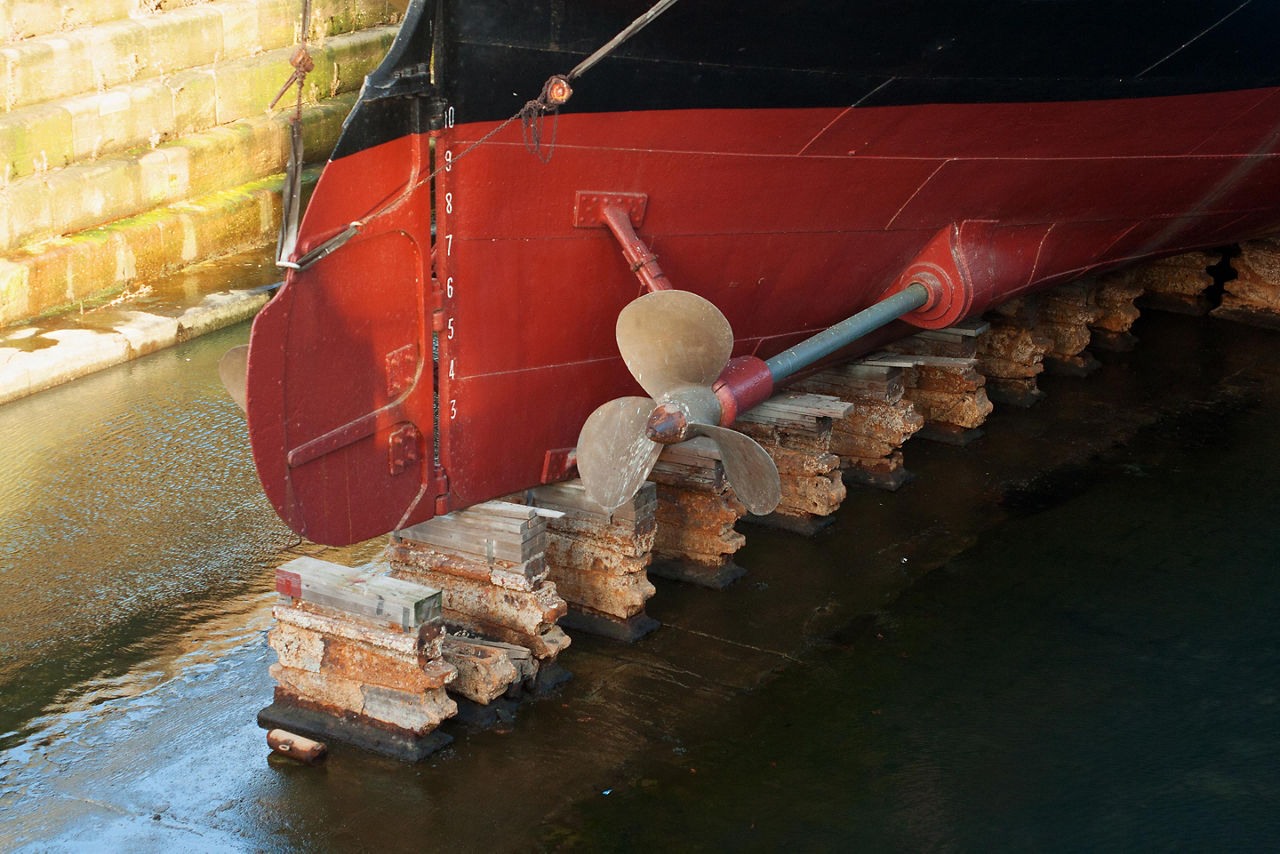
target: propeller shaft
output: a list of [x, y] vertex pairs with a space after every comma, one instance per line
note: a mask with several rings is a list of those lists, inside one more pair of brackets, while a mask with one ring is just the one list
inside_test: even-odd
[[767, 360], [768, 367], [776, 383], [849, 344], [929, 302], [931, 294], [926, 285], [916, 282], [909, 286]]

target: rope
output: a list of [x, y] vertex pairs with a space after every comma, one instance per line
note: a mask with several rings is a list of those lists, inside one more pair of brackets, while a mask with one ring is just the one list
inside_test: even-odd
[[577, 79], [602, 59], [645, 27], [674, 4], [678, 0], [660, 0], [652, 8], [636, 19], [612, 39], [584, 60], [569, 73], [568, 78], [572, 80]]
[[[545, 82], [538, 97], [528, 101], [516, 112], [452, 158], [448, 164], [438, 166], [428, 174], [410, 185], [401, 197], [430, 183], [434, 178], [517, 121], [521, 121], [522, 139], [526, 148], [544, 163], [549, 162], [553, 154], [558, 126], [559, 109], [572, 95], [571, 81], [580, 77], [675, 4], [679, 0], [659, 0], [653, 6], [575, 67], [566, 75], [554, 75]], [[308, 262], [298, 264], [302, 270], [342, 245], [329, 246], [338, 241], [344, 243], [370, 221], [384, 215], [399, 204], [393, 200], [363, 218], [351, 223], [341, 232], [333, 236], [307, 254]], [[543, 123], [549, 115], [552, 120], [551, 138], [543, 152]], [[275, 100], [281, 97], [293, 81], [292, 76]], [[299, 52], [305, 54], [305, 27], [304, 23], [304, 45]], [[305, 8], [309, 9], [311, 0], [304, 0]], [[299, 112], [302, 88], [299, 84]]]
[[[544, 162], [549, 162], [551, 151], [544, 157], [540, 154], [541, 119], [547, 115], [558, 117], [558, 110], [573, 93], [568, 83], [580, 77], [675, 4], [679, 0], [658, 0], [657, 3], [571, 70], [567, 75], [555, 75], [547, 80], [539, 97], [529, 101], [515, 113], [453, 158], [451, 166], [519, 119], [522, 123], [522, 136], [528, 149]], [[413, 189], [431, 180], [445, 169], [442, 165], [422, 179]], [[551, 149], [553, 149], [556, 129], [553, 122]]]

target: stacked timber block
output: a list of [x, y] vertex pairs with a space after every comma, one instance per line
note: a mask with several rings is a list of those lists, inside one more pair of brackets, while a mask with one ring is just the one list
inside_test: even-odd
[[1134, 270], [1135, 283], [1144, 289], [1143, 303], [1151, 308], [1178, 313], [1196, 315], [1206, 314], [1213, 306], [1207, 291], [1215, 282], [1208, 269], [1220, 262], [1220, 254], [1194, 251], [1145, 263]]
[[1000, 305], [984, 316], [990, 327], [979, 336], [977, 344], [978, 369], [986, 378], [987, 395], [992, 401], [1020, 407], [1029, 407], [1045, 396], [1039, 388], [1037, 378], [1043, 372], [1045, 355], [1053, 348], [1053, 340], [1037, 326], [1037, 306], [1034, 297], [1020, 297]]
[[1280, 236], [1266, 239], [1249, 241], [1240, 244], [1240, 253], [1231, 262], [1237, 277], [1225, 282], [1225, 292], [1220, 306], [1211, 312], [1214, 316], [1273, 329], [1280, 328]]
[[589, 498], [580, 480], [540, 486], [522, 493], [519, 500], [530, 506], [555, 511], [556, 515], [548, 516], [546, 558], [548, 576], [568, 605], [568, 611], [560, 621], [563, 626], [631, 643], [660, 625], [645, 613], [646, 602], [656, 593], [645, 571], [651, 562], [656, 530], [657, 493], [653, 484], [647, 483], [627, 502], [609, 513]]
[[[489, 707], [502, 698], [517, 700], [527, 691], [534, 691], [543, 686], [542, 671], [539, 661], [528, 648], [462, 633], [450, 632], [443, 637], [442, 653], [446, 662], [456, 669], [456, 677], [448, 686], [449, 692], [456, 697], [482, 707]], [[486, 722], [490, 719], [471, 713], [470, 719]]]
[[[8, 0], [0, 4], [0, 326], [55, 310], [89, 304], [125, 289], [138, 291], [149, 282], [208, 258], [266, 247], [274, 241], [279, 221], [279, 190], [288, 153], [292, 94], [271, 114], [266, 107], [293, 70], [288, 64], [302, 29], [299, 0], [206, 0], [190, 3], [165, 0]], [[321, 163], [331, 150], [366, 75], [378, 65], [394, 39], [400, 12], [389, 0], [314, 0], [308, 30], [315, 69], [306, 77], [302, 117], [307, 157]]]
[[744, 574], [745, 570], [735, 562], [734, 555], [747, 541], [734, 527], [747, 511], [729, 488], [717, 446], [707, 438], [697, 437], [688, 441], [665, 447], [650, 476], [656, 492], [654, 559], [649, 569], [651, 575], [687, 582], [719, 590]]
[[[444, 646], [446, 660], [457, 666], [460, 675], [449, 688], [455, 695], [483, 704], [504, 693], [547, 688], [565, 675], [554, 661], [571, 641], [556, 623], [568, 610], [549, 574], [546, 558], [548, 511], [503, 501], [491, 501], [427, 521], [398, 532], [385, 552], [393, 577], [430, 586], [441, 590], [443, 619], [449, 634]], [[526, 649], [528, 655], [507, 648]]]
[[279, 567], [275, 582], [282, 601], [272, 610], [276, 621], [267, 638], [279, 661], [269, 669], [277, 684], [273, 703], [258, 714], [259, 725], [267, 729], [280, 728], [324, 741], [335, 739], [415, 762], [452, 740], [435, 729], [458, 710], [445, 691], [457, 671], [444, 659], [440, 591], [427, 586], [388, 577], [385, 562], [350, 568], [304, 556]]
[[841, 473], [841, 459], [831, 449], [835, 421], [845, 418], [855, 406], [836, 397], [800, 392], [779, 394], [741, 415], [734, 424], [734, 428], [756, 440], [769, 453], [777, 467], [781, 483], [781, 500], [776, 510], [767, 516], [747, 516], [750, 521], [799, 533], [812, 534], [833, 522], [833, 515], [848, 494]]
[[1141, 313], [1134, 302], [1144, 291], [1132, 270], [1124, 270], [1101, 275], [1091, 282], [1092, 301], [1097, 313], [1090, 323], [1091, 337], [1090, 345], [1092, 349], [1120, 352], [1132, 350], [1136, 346], [1137, 340], [1130, 330]]
[[1101, 365], [1087, 349], [1091, 342], [1092, 326], [1101, 314], [1094, 298], [1094, 293], [1090, 283], [1077, 281], [1058, 286], [1037, 295], [1036, 328], [1047, 336], [1052, 342], [1044, 357], [1045, 369], [1055, 374], [1071, 376], [1087, 376]]
[[908, 481], [911, 476], [904, 466], [901, 446], [925, 425], [924, 418], [905, 396], [905, 371], [903, 367], [855, 362], [815, 373], [794, 384], [794, 390], [832, 396], [854, 405], [846, 416], [835, 421], [829, 450], [840, 457], [843, 478], [846, 483], [858, 483], [892, 491]]
[[964, 321], [945, 329], [922, 332], [894, 343], [889, 350], [862, 359], [864, 365], [901, 368], [903, 372], [905, 397], [925, 421], [919, 437], [961, 446], [982, 436], [981, 426], [993, 408], [986, 390], [986, 379], [978, 369], [977, 349], [980, 338], [989, 328], [983, 321]]

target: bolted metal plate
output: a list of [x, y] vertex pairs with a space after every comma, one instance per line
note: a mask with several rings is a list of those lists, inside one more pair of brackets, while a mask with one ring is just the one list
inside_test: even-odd
[[574, 219], [574, 227], [602, 227], [606, 224], [602, 213], [605, 207], [617, 207], [626, 211], [633, 227], [639, 227], [643, 222], [647, 207], [648, 196], [642, 193], [598, 192], [578, 191], [575, 196]]

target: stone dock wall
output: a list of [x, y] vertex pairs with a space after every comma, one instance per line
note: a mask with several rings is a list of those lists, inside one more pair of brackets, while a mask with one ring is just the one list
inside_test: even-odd
[[[291, 91], [272, 112], [266, 107], [292, 72], [289, 61], [301, 34], [302, 0], [11, 0], [0, 5], [0, 327], [138, 286], [201, 260], [269, 245], [275, 240], [280, 214], [279, 191], [288, 154], [288, 123], [296, 99]], [[308, 162], [322, 162], [332, 148], [366, 74], [376, 67], [392, 43], [404, 4], [382, 0], [313, 0], [308, 36], [315, 65], [304, 87], [304, 136]]]

